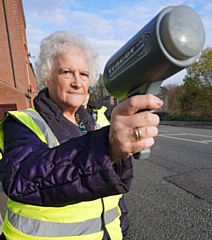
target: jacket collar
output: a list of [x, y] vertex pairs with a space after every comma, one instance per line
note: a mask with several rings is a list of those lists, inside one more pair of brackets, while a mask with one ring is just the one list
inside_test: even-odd
[[[46, 89], [41, 90], [34, 100], [34, 105], [36, 110], [44, 119], [54, 133], [60, 143], [64, 142], [72, 138], [77, 137], [82, 135], [82, 133], [80, 129], [70, 121], [64, 117], [61, 111], [58, 107], [49, 97], [48, 88], [44, 88]], [[77, 111], [87, 130], [88, 131], [93, 130], [94, 128], [94, 121], [91, 115], [81, 106]]]

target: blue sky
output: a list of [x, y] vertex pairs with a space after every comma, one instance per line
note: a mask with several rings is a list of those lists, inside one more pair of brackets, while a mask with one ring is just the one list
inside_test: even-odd
[[[139, 0], [81, 0], [22, 0], [25, 14], [26, 24], [27, 39], [29, 51], [34, 58], [30, 58], [32, 63], [36, 60], [39, 53], [39, 45], [41, 40], [56, 30], [69, 30], [85, 35], [100, 54], [100, 64], [99, 71], [102, 73], [107, 60], [134, 35], [141, 29], [164, 8], [169, 6], [186, 5], [190, 6], [198, 13], [202, 20], [205, 28], [206, 36], [206, 40], [205, 47], [212, 46], [212, 4], [211, 0], [177, 0], [151, 0], [147, 1]], [[181, 84], [185, 71], [185, 69], [166, 80], [163, 84], [165, 85], [174, 83]]]

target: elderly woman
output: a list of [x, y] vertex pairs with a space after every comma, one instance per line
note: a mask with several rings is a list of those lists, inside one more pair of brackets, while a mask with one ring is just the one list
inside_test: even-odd
[[[130, 156], [134, 153], [152, 146], [154, 142], [153, 137], [157, 135], [157, 127], [159, 120], [157, 116], [149, 112], [137, 112], [145, 108], [156, 109], [162, 106], [162, 101], [153, 95], [135, 96], [126, 100], [113, 110], [110, 126], [94, 131], [93, 119], [87, 112], [82, 105], [85, 101], [89, 86], [97, 77], [97, 66], [98, 56], [81, 36], [66, 32], [56, 32], [41, 41], [41, 50], [37, 67], [37, 75], [40, 86], [45, 85], [34, 100], [34, 109], [19, 111], [9, 112], [1, 127], [1, 134], [4, 139], [4, 154], [0, 163], [1, 179], [4, 190], [9, 198], [7, 205], [8, 209], [3, 225], [3, 233], [6, 240], [57, 240], [94, 240], [109, 239], [116, 240], [123, 239], [127, 234], [129, 227], [126, 208], [123, 198], [123, 194], [129, 191], [132, 175], [132, 161]], [[135, 134], [136, 126], [143, 133], [141, 137]]]

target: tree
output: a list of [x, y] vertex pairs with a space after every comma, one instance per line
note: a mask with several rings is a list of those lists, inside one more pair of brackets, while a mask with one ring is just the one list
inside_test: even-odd
[[182, 84], [181, 86], [174, 84], [169, 84], [164, 87], [168, 90], [168, 111], [169, 115], [174, 115], [172, 116], [180, 115], [182, 112], [180, 104], [180, 99], [183, 95], [184, 90]]
[[99, 78], [97, 82], [94, 86], [90, 88], [91, 100], [95, 102], [98, 102], [105, 98], [105, 97], [110, 95], [108, 91], [107, 90], [104, 85], [102, 73], [101, 75], [100, 73]]
[[203, 115], [211, 115], [212, 113], [211, 105], [212, 105], [212, 47], [208, 47], [203, 50], [198, 60], [192, 65], [187, 68], [187, 73], [184, 79], [184, 93], [181, 99], [180, 98], [182, 110], [185, 112], [189, 112], [190, 114], [198, 116]]

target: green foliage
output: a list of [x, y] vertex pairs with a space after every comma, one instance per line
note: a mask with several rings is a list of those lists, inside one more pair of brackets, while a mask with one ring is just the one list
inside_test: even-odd
[[183, 113], [184, 112], [189, 112], [195, 115], [199, 115], [212, 114], [212, 110], [211, 106], [212, 100], [212, 48], [208, 47], [209, 48], [204, 49], [201, 54], [198, 60], [192, 65], [186, 69], [187, 73], [184, 79], [184, 95], [180, 100]]
[[166, 86], [166, 89], [168, 89], [168, 107], [169, 111], [168, 111], [170, 115], [177, 115], [181, 114], [181, 104], [180, 100], [183, 95], [184, 89], [183, 91], [183, 86], [173, 85], [175, 84], [170, 84]]
[[208, 47], [203, 50], [197, 61], [192, 65], [185, 69], [187, 72], [184, 78], [184, 85], [180, 86], [172, 86], [169, 90], [169, 115], [175, 116], [179, 116], [180, 119], [187, 120], [196, 119], [194, 120], [200, 119], [202, 120], [207, 119], [211, 120], [212, 114], [212, 53], [212, 47]]
[[197, 117], [186, 114], [181, 114], [183, 115], [175, 115], [177, 116], [168, 115], [165, 119], [165, 120], [174, 121], [212, 121], [212, 116], [199, 116]]
[[107, 96], [109, 96], [110, 95], [104, 85], [102, 73], [101, 75], [100, 73], [99, 78], [95, 86], [90, 87], [90, 89], [91, 101], [96, 102], [100, 101]]

